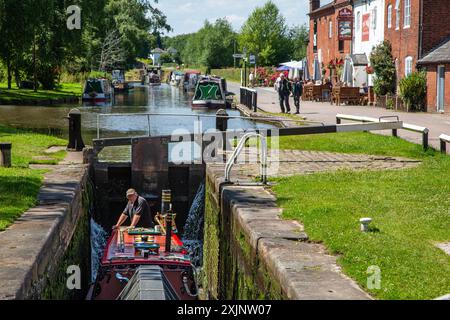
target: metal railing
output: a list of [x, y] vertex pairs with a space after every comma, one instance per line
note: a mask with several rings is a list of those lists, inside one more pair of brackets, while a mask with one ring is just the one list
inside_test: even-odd
[[257, 99], [258, 93], [257, 95], [257, 90], [248, 88], [246, 87], [241, 87], [240, 90], [240, 104], [244, 105], [248, 108], [254, 112], [257, 112]]
[[248, 133], [243, 136], [240, 141], [230, 158], [228, 160], [225, 167], [225, 182], [230, 182], [231, 170], [234, 165], [237, 158], [240, 154], [245, 146], [246, 142], [251, 138], [255, 137], [259, 138], [261, 142], [260, 167], [261, 181], [263, 184], [267, 184], [267, 158], [268, 150], [266, 137], [260, 134], [252, 132], [253, 133]]
[[[101, 119], [111, 117], [145, 117], [147, 120], [147, 128], [148, 136], [151, 137], [151, 117], [187, 117], [194, 118], [199, 122], [202, 118], [217, 119], [225, 119], [229, 120], [238, 119], [253, 121], [258, 122], [270, 122], [282, 124], [284, 122], [292, 122], [296, 123], [301, 122], [316, 123], [312, 121], [307, 121], [300, 119], [288, 119], [281, 117], [259, 117], [237, 116], [226, 115], [218, 114], [214, 115], [210, 114], [185, 114], [163, 113], [119, 113], [115, 114], [97, 114], [97, 139], [101, 139]], [[323, 125], [323, 123], [318, 123]]]
[[[399, 116], [386, 116], [378, 118], [375, 118], [363, 116], [359, 116], [340, 114], [336, 114], [336, 123], [341, 125], [342, 120], [356, 121], [365, 123], [370, 122], [384, 122], [391, 118], [395, 118], [399, 121]], [[403, 123], [403, 127], [401, 129], [407, 130], [413, 132], [422, 133], [422, 140], [423, 150], [427, 150], [429, 146], [429, 130], [428, 128], [415, 125], [406, 123]], [[397, 129], [392, 129], [392, 135], [397, 137]]]

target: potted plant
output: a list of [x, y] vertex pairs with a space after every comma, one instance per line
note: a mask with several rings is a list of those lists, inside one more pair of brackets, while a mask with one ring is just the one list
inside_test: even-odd
[[365, 69], [365, 70], [367, 74], [374, 74], [375, 71], [373, 67], [371, 66], [367, 66]]

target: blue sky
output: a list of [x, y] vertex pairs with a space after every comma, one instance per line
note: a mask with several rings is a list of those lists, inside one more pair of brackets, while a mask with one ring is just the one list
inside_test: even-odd
[[[187, 0], [160, 0], [156, 6], [162, 10], [168, 18], [168, 22], [175, 31], [168, 35], [174, 35], [194, 32], [201, 28], [205, 20], [214, 21], [218, 18], [226, 17], [230, 22], [236, 31], [238, 31], [251, 13], [255, 8], [263, 6], [267, 0], [253, 0], [249, 1], [243, 0], [195, 0], [191, 1]], [[309, 0], [272, 0], [279, 8], [289, 25], [300, 25], [308, 22], [307, 14], [309, 10]], [[322, 0], [323, 4], [329, 0]]]

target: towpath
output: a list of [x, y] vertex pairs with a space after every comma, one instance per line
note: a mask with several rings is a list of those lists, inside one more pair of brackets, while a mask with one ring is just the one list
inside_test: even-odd
[[[450, 135], [450, 114], [416, 113], [409, 113], [384, 109], [376, 107], [366, 106], [354, 106], [342, 105], [338, 107], [327, 102], [312, 102], [306, 101], [301, 103], [300, 115], [308, 120], [328, 124], [336, 123], [336, 115], [337, 113], [378, 118], [382, 116], [398, 116], [402, 122], [430, 128], [429, 138], [429, 142], [432, 147], [439, 149], [440, 142], [438, 137], [442, 134]], [[257, 88], [258, 96], [258, 108], [266, 112], [273, 113], [280, 113], [277, 93], [271, 88]], [[404, 130], [399, 130], [398, 135], [406, 140], [420, 144], [422, 140], [421, 134]], [[229, 91], [236, 93], [239, 100], [239, 84], [230, 82], [228, 86]], [[295, 110], [293, 100], [291, 97], [291, 110]], [[381, 131], [382, 134], [390, 135], [391, 131]]]

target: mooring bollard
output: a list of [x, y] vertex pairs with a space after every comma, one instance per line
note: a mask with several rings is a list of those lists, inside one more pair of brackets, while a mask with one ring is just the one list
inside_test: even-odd
[[11, 166], [11, 154], [12, 144], [10, 143], [0, 143], [0, 167], [10, 168]]
[[81, 131], [81, 114], [80, 110], [76, 109], [72, 109], [69, 113], [68, 117], [69, 121], [69, 143], [67, 147], [68, 150], [73, 151], [81, 151], [84, 149], [85, 145], [82, 138]]
[[216, 113], [216, 129], [219, 131], [223, 132], [227, 131], [228, 127], [228, 116], [229, 116], [225, 109], [219, 109]]

